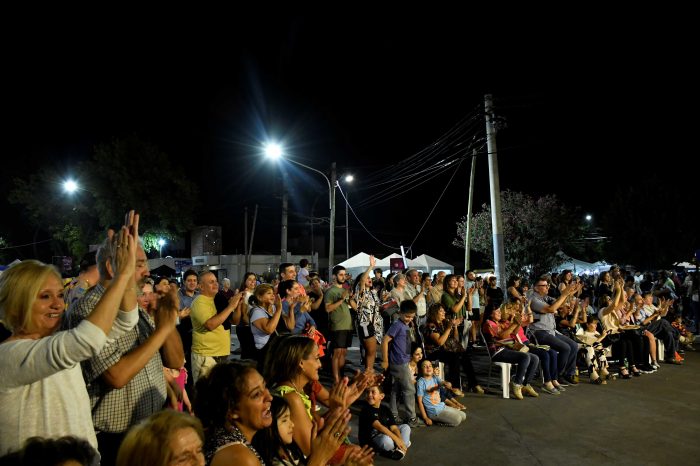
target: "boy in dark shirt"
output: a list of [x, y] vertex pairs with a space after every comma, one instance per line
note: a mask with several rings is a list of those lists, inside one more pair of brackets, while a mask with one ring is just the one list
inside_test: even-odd
[[368, 445], [372, 447], [378, 452], [393, 459], [399, 460], [403, 458], [411, 444], [410, 439], [411, 428], [406, 424], [396, 425], [389, 409], [381, 404], [385, 396], [380, 386], [375, 386], [368, 389], [366, 395], [367, 402], [361, 412], [359, 422], [359, 440], [361, 445]]

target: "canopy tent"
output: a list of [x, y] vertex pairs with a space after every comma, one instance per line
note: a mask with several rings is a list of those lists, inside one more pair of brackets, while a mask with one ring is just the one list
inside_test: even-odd
[[[370, 256], [364, 252], [360, 252], [360, 253], [338, 264], [344, 267], [348, 273], [352, 275], [353, 279], [366, 271], [370, 264], [369, 260]], [[376, 267], [380, 267], [377, 264]]]
[[176, 269], [172, 268], [165, 264], [162, 265], [151, 270], [150, 271], [151, 276], [164, 277], [170, 278], [176, 276]]
[[416, 268], [431, 274], [443, 271], [449, 274], [454, 273], [454, 268], [452, 265], [435, 258], [426, 254], [423, 254], [410, 261], [410, 267]]

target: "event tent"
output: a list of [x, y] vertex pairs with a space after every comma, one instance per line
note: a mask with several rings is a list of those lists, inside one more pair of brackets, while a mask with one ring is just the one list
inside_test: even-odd
[[423, 254], [410, 261], [410, 267], [416, 268], [428, 273], [432, 274], [443, 271], [449, 274], [454, 273], [454, 268], [452, 265], [435, 258], [426, 254]]
[[[361, 274], [366, 271], [370, 264], [370, 256], [364, 252], [360, 252], [360, 253], [338, 264], [344, 267], [348, 273], [352, 275], [353, 278], [355, 278]], [[374, 267], [380, 267], [378, 264]], [[377, 259], [377, 263], [379, 262]]]

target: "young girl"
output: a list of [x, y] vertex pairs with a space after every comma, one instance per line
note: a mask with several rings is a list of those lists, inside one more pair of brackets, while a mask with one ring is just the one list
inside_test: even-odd
[[[441, 401], [450, 407], [461, 410], [466, 409], [466, 406], [457, 401], [458, 390], [453, 387], [449, 389], [444, 386], [440, 387], [440, 393]], [[418, 366], [423, 357], [422, 347], [414, 342], [412, 346], [411, 360], [409, 362], [409, 369], [413, 377], [414, 385], [417, 381], [418, 375]], [[441, 377], [439, 367], [436, 360], [434, 371], [434, 376]]]
[[440, 400], [439, 387], [444, 386], [451, 389], [451, 384], [442, 380], [434, 375], [432, 362], [425, 360], [420, 363], [422, 377], [418, 380], [416, 389], [417, 395], [422, 401], [419, 403], [420, 413], [426, 425], [431, 426], [433, 421], [436, 421], [449, 426], [457, 426], [466, 419], [466, 413], [448, 406]]
[[294, 466], [306, 464], [306, 460], [300, 448], [296, 444], [293, 439], [294, 427], [289, 406], [286, 400], [282, 397], [274, 396], [271, 404], [270, 411], [273, 418], [273, 422], [270, 427], [258, 431], [252, 440], [252, 444], [259, 453], [264, 461], [265, 465], [275, 465]]
[[606, 384], [606, 380], [610, 375], [607, 369], [608, 365], [605, 353], [605, 349], [602, 342], [609, 333], [605, 332], [601, 335], [597, 330], [598, 319], [592, 316], [590, 316], [586, 324], [586, 330], [579, 331], [575, 337], [585, 345], [583, 349], [586, 362], [589, 369], [589, 374], [591, 383], [596, 384]]

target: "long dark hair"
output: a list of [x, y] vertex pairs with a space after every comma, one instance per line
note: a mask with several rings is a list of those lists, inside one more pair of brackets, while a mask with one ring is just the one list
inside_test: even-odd
[[280, 436], [277, 423], [278, 419], [287, 411], [291, 413], [290, 408], [286, 399], [278, 396], [273, 396], [270, 408], [273, 420], [272, 424], [268, 427], [257, 431], [253, 438], [251, 443], [260, 455], [265, 464], [269, 465], [273, 464], [273, 459], [280, 458], [280, 449], [293, 463], [298, 459], [300, 464], [306, 465], [306, 460], [299, 446], [292, 440], [291, 444], [287, 445], [283, 442]]

